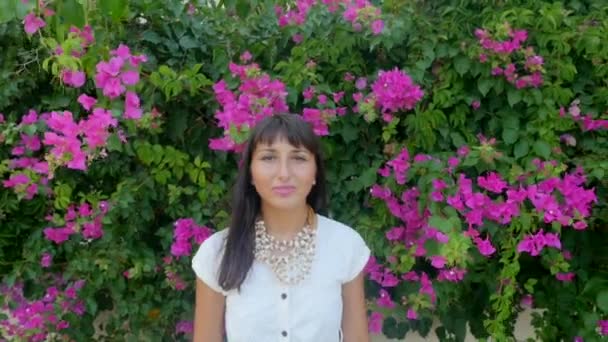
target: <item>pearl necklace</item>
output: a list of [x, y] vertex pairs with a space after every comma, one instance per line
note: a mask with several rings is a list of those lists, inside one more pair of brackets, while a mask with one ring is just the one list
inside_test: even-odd
[[292, 240], [278, 240], [268, 233], [263, 220], [256, 221], [255, 226], [255, 246], [254, 253], [255, 259], [268, 264], [280, 282], [285, 285], [292, 286], [297, 284], [306, 278], [310, 272], [315, 252], [316, 220], [316, 216], [313, 210], [309, 209], [306, 225], [301, 230]]

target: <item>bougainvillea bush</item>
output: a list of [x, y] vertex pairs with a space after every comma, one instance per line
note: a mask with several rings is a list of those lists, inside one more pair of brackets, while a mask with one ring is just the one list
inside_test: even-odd
[[434, 318], [441, 322], [434, 332], [443, 341], [463, 341], [467, 329], [478, 339], [512, 341], [515, 321], [522, 310], [535, 308], [532, 321], [537, 340], [601, 341], [608, 336], [608, 210], [606, 205], [608, 161], [608, 7], [604, 1], [434, 1], [300, 0], [296, 1], [8, 0], [0, 2], [0, 247], [0, 340], [188, 340], [193, 329], [194, 277], [189, 261], [196, 248], [212, 233], [227, 226], [230, 210], [230, 188], [239, 164], [239, 154], [249, 130], [264, 117], [287, 111], [303, 117], [321, 138], [328, 167], [330, 207], [327, 214], [358, 229], [374, 252], [365, 270], [370, 332], [400, 339], [412, 331], [428, 336]]

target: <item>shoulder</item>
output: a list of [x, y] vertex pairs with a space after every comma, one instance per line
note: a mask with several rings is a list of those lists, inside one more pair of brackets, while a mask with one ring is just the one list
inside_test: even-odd
[[202, 242], [202, 243], [198, 248], [194, 257], [195, 261], [205, 258], [213, 257], [217, 257], [220, 252], [224, 247], [228, 231], [228, 229], [223, 229], [215, 232], [210, 236]]
[[214, 232], [213, 234], [206, 239], [203, 243], [218, 249], [223, 246], [226, 240], [228, 234], [228, 230], [227, 228], [222, 230]]
[[358, 233], [355, 229], [348, 225], [328, 217], [318, 214], [318, 223], [319, 229], [322, 229], [327, 236], [338, 241], [354, 241], [358, 242], [363, 240], [359, 232]]
[[226, 293], [219, 285], [218, 280], [219, 268], [222, 256], [222, 252], [227, 234], [227, 229], [225, 229], [214, 233], [204, 241], [199, 247], [192, 259], [192, 268], [198, 277], [199, 278], [215, 291], [226, 295]]
[[363, 269], [369, 259], [371, 251], [362, 237], [355, 229], [345, 224], [318, 214], [318, 225], [319, 233], [322, 238], [321, 244], [324, 246], [325, 253], [331, 254], [333, 260], [339, 264], [335, 274], [341, 283], [345, 283], [350, 281], [356, 277]]

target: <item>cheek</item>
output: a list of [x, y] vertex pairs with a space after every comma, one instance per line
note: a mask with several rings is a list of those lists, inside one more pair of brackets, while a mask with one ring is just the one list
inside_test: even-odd
[[315, 180], [316, 176], [316, 167], [313, 163], [309, 165], [303, 166], [301, 168], [297, 168], [298, 175], [300, 179], [307, 181], [311, 181]]

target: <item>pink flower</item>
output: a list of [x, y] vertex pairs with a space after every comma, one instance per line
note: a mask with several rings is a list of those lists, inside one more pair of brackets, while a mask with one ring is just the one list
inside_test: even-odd
[[185, 334], [189, 334], [193, 332], [193, 322], [191, 321], [181, 321], [176, 324], [176, 334], [181, 334], [179, 333]]
[[311, 100], [314, 96], [315, 92], [315, 88], [313, 86], [309, 86], [309, 87], [305, 89], [303, 93], [304, 99], [309, 100]]
[[396, 68], [390, 71], [380, 71], [379, 76], [375, 82], [371, 85], [372, 92], [376, 99], [377, 105], [381, 107], [383, 111], [393, 112], [401, 110], [411, 110], [420, 100], [424, 94], [420, 87], [414, 84], [409, 75]]
[[491, 256], [496, 250], [493, 246], [487, 237], [484, 241], [480, 238], [475, 238], [474, 241], [480, 253], [481, 254], [487, 257], [487, 256]]
[[355, 86], [358, 90], [362, 90], [366, 88], [367, 84], [367, 79], [364, 77], [360, 77], [356, 80], [355, 85]]
[[20, 185], [27, 184], [30, 182], [30, 178], [27, 175], [20, 173], [16, 174], [14, 174], [10, 176], [8, 180], [4, 180], [3, 183], [4, 187], [8, 188], [10, 187], [14, 187]]
[[375, 334], [380, 334], [382, 331], [383, 320], [383, 316], [381, 313], [377, 312], [372, 312], [369, 318], [368, 327], [369, 332]]
[[377, 19], [372, 22], [371, 28], [374, 35], [378, 35], [383, 32], [384, 26], [384, 21], [380, 19]]
[[388, 309], [393, 308], [397, 305], [392, 300], [389, 293], [384, 289], [380, 289], [380, 293], [379, 297], [376, 301], [379, 307], [390, 308]]
[[28, 114], [22, 117], [21, 122], [22, 125], [28, 125], [35, 124], [38, 120], [38, 115], [36, 111], [34, 110], [29, 110]]
[[25, 16], [23, 23], [24, 23], [24, 28], [25, 32], [29, 35], [33, 35], [35, 33], [41, 28], [45, 27], [46, 23], [41, 18], [37, 16], [33, 13], [30, 13]]
[[43, 231], [44, 234], [46, 239], [55, 242], [56, 244], [60, 244], [68, 240], [70, 236], [70, 235], [75, 234], [73, 230], [69, 228], [45, 228]]
[[41, 261], [40, 263], [43, 268], [49, 268], [52, 262], [52, 255], [49, 253], [44, 252], [42, 256]]
[[294, 43], [299, 44], [303, 41], [304, 38], [302, 34], [298, 33], [292, 36], [292, 39]]
[[561, 272], [556, 274], [556, 278], [561, 281], [564, 282], [571, 282], [573, 279], [575, 275], [573, 272], [561, 273]]
[[438, 281], [444, 281], [457, 282], [462, 281], [466, 273], [466, 269], [451, 268], [453, 269], [441, 269], [437, 278]]
[[96, 99], [85, 94], [81, 94], [78, 98], [77, 101], [82, 105], [85, 110], [90, 111], [93, 106], [97, 103], [97, 100]]
[[139, 76], [139, 72], [138, 72], [134, 70], [126, 70], [121, 73], [121, 78], [120, 78], [123, 84], [126, 85], [132, 86], [137, 84], [140, 80]]
[[79, 88], [83, 86], [86, 80], [86, 76], [84, 72], [81, 71], [63, 70], [61, 76], [62, 74], [62, 80], [66, 85], [71, 86], [77, 88]]
[[598, 324], [599, 330], [600, 335], [604, 336], [608, 336], [608, 320], [598, 320]]
[[85, 239], [98, 239], [102, 237], [104, 233], [102, 229], [102, 225], [100, 221], [97, 220], [93, 222], [87, 222], [83, 224], [83, 227], [82, 234]]
[[314, 133], [319, 136], [325, 136], [329, 134], [329, 129], [327, 123], [326, 118], [330, 113], [328, 111], [310, 108], [304, 108], [302, 115], [304, 120], [312, 124]]
[[561, 242], [558, 236], [553, 233], [549, 233], [545, 234], [542, 229], [533, 235], [526, 235], [522, 241], [518, 244], [517, 249], [518, 252], [527, 252], [534, 256], [539, 255], [542, 250], [545, 246], [552, 247], [557, 249], [561, 249]]
[[533, 303], [533, 299], [532, 295], [528, 294], [527, 294], [523, 296], [520, 303], [521, 303], [522, 306], [532, 307]]
[[445, 265], [447, 261], [445, 257], [441, 256], [432, 256], [430, 257], [431, 261], [431, 265], [436, 268], [439, 269], [443, 268]]
[[319, 95], [317, 99], [319, 104], [321, 105], [325, 105], [327, 102], [327, 96], [322, 94], [320, 95]]
[[480, 101], [478, 100], [476, 100], [471, 103], [471, 106], [474, 111], [475, 110], [479, 109], [480, 105]]
[[394, 287], [398, 285], [399, 283], [399, 279], [391, 272], [387, 269], [384, 271], [383, 278], [381, 284], [381, 286], [386, 287]]
[[418, 319], [418, 315], [416, 311], [413, 308], [409, 308], [406, 315], [408, 319], [412, 320], [416, 320]]
[[194, 239], [195, 243], [199, 245], [201, 244], [208, 238], [212, 235], [212, 230], [207, 227], [200, 227], [196, 226], [192, 228], [192, 238]]
[[498, 76], [503, 74], [504, 72], [502, 68], [500, 67], [496, 67], [492, 69], [491, 74], [493, 76]]
[[136, 120], [141, 118], [142, 114], [142, 110], [140, 107], [140, 100], [137, 94], [131, 91], [127, 91], [125, 99], [125, 109], [124, 116], [128, 119], [132, 119]]
[[496, 193], [500, 193], [507, 187], [507, 183], [502, 179], [500, 175], [495, 172], [491, 172], [485, 177], [482, 176], [478, 177], [478, 185], [483, 188], [492, 192]]
[[405, 231], [406, 230], [402, 227], [392, 227], [386, 234], [386, 238], [390, 241], [394, 241], [399, 240], [402, 238]]
[[241, 62], [245, 63], [249, 62], [252, 58], [252, 56], [250, 52], [249, 51], [245, 51], [240, 57]]
[[70, 326], [69, 323], [69, 322], [62, 320], [56, 326], [57, 330], [61, 330], [66, 329]]
[[469, 147], [466, 145], [462, 145], [464, 146], [459, 147], [457, 151], [458, 156], [463, 157], [467, 156], [470, 151]]
[[569, 146], [576, 146], [577, 142], [576, 138], [569, 134], [564, 134], [560, 136], [560, 141], [564, 143]]

